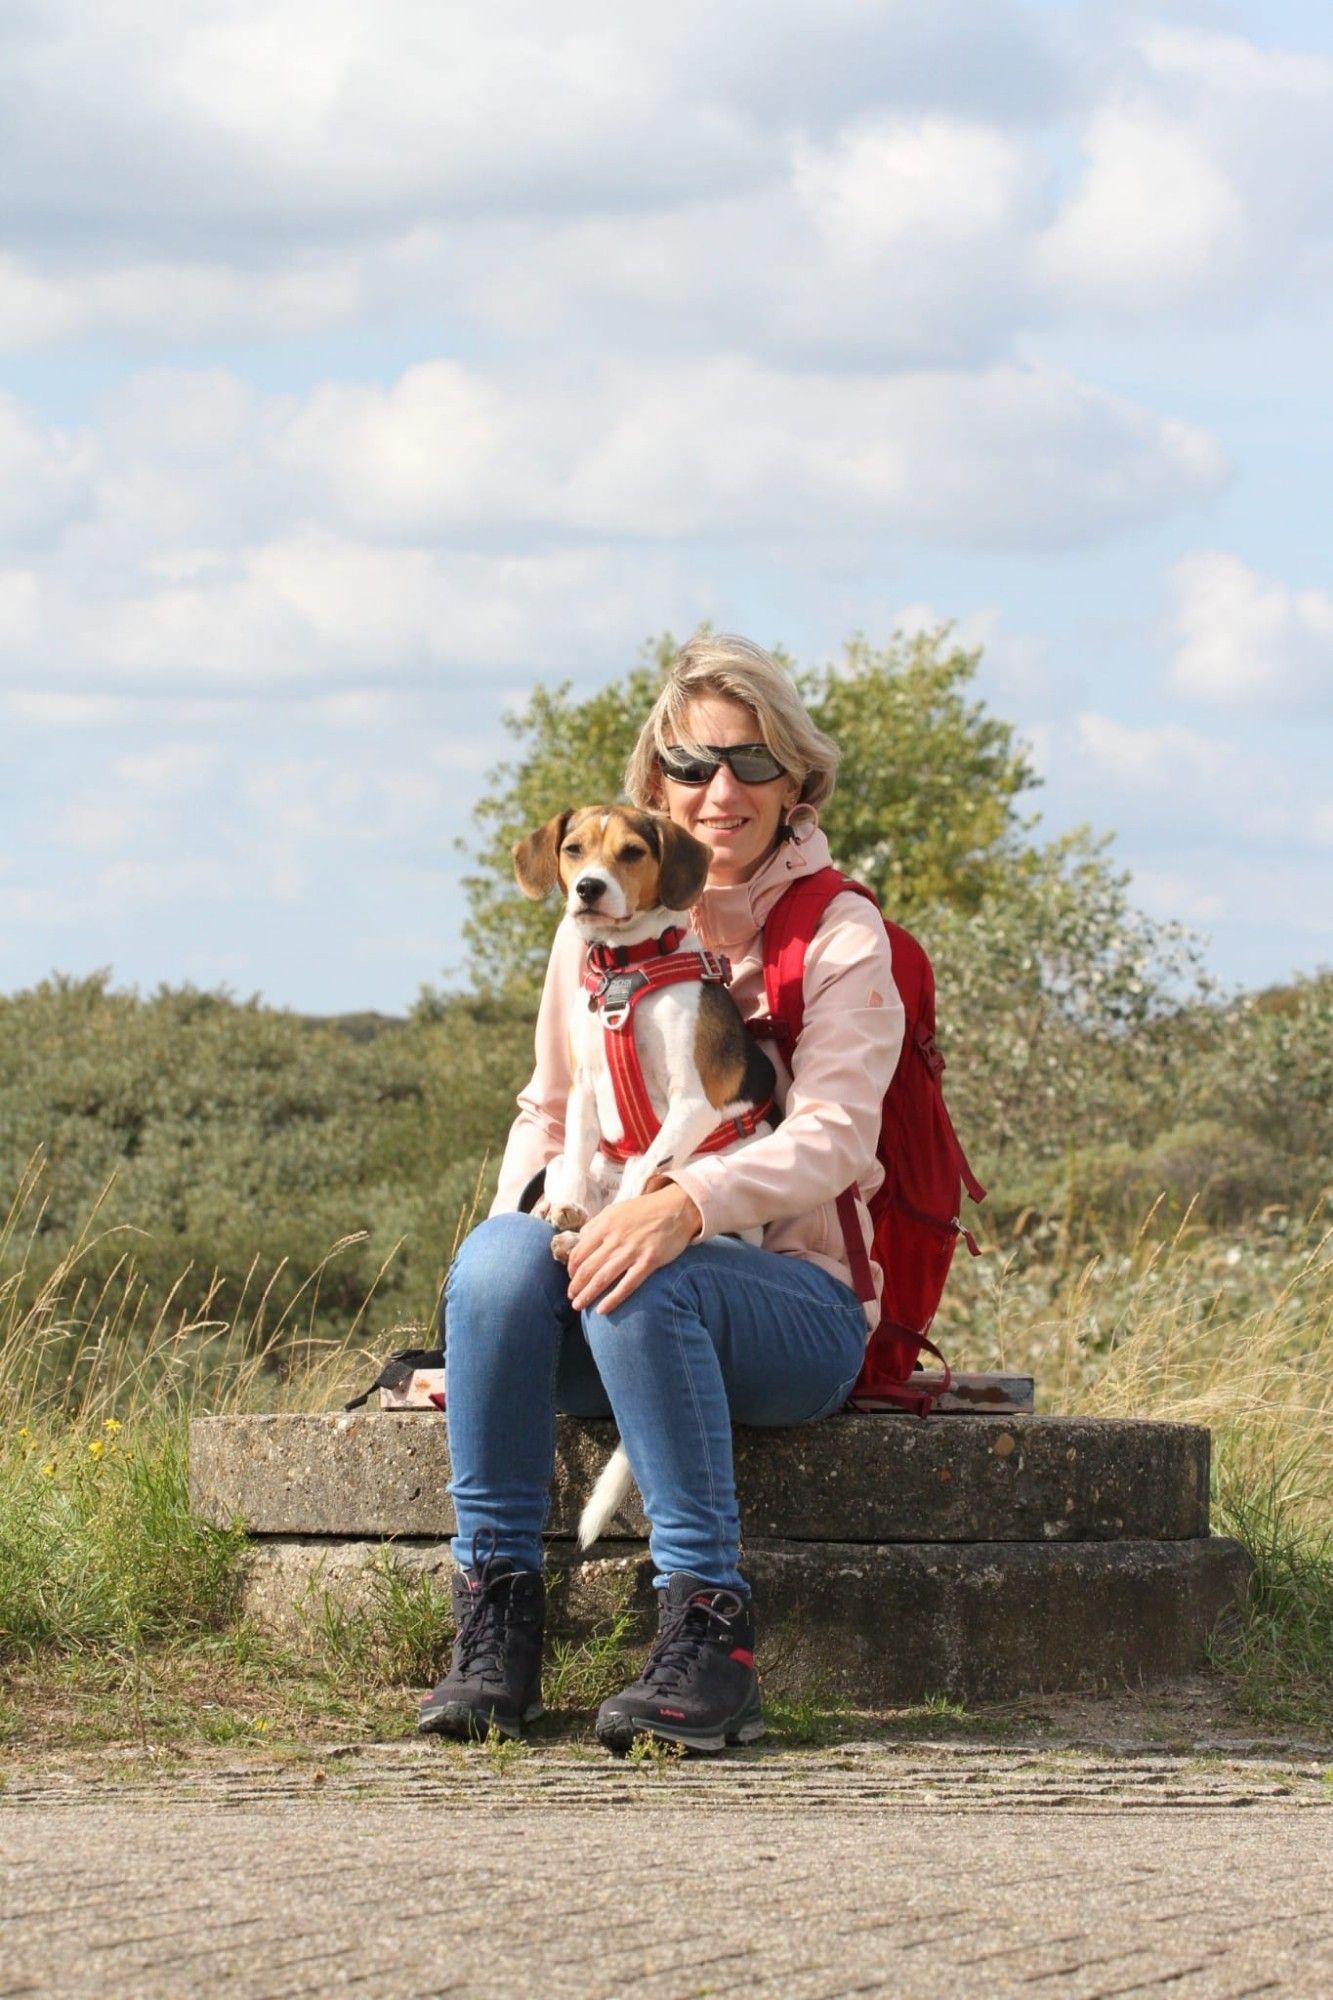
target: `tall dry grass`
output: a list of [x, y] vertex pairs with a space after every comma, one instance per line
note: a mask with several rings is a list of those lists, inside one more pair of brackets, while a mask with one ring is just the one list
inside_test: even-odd
[[1248, 1616], [1242, 1631], [1220, 1644], [1218, 1657], [1239, 1679], [1252, 1710], [1296, 1721], [1327, 1720], [1333, 1683], [1333, 1233], [1320, 1212], [1293, 1227], [1281, 1214], [1248, 1233], [1225, 1237], [1195, 1231], [1188, 1215], [1169, 1242], [1154, 1241], [1145, 1227], [1128, 1252], [1102, 1254], [1071, 1265], [1034, 1312], [1032, 1279], [1001, 1259], [990, 1280], [992, 1364], [1022, 1366], [1036, 1374], [1041, 1408], [1075, 1414], [1169, 1420], [1205, 1425], [1212, 1434], [1212, 1525], [1241, 1541], [1255, 1561]]
[[[242, 1537], [194, 1519], [188, 1501], [188, 1420], [192, 1414], [336, 1406], [376, 1370], [363, 1309], [336, 1342], [315, 1335], [321, 1278], [362, 1235], [340, 1238], [279, 1312], [271, 1306], [278, 1270], [251, 1300], [245, 1290], [231, 1315], [218, 1311], [218, 1278], [190, 1288], [199, 1302], [182, 1304], [192, 1272], [186, 1268], [164, 1296], [156, 1296], [135, 1265], [136, 1229], [98, 1227], [105, 1190], [76, 1237], [49, 1271], [31, 1252], [45, 1215], [41, 1156], [30, 1162], [0, 1227], [0, 1660], [54, 1647], [99, 1647], [132, 1654], [156, 1642], [191, 1638], [226, 1623]], [[375, 1349], [422, 1342], [424, 1328], [404, 1324], [376, 1330]], [[101, 1278], [91, 1283], [86, 1269], [110, 1242], [119, 1252]], [[470, 1207], [459, 1216], [454, 1245], [476, 1217], [481, 1178]]]
[[[138, 1645], [216, 1626], [228, 1616], [228, 1584], [240, 1542], [192, 1520], [188, 1508], [185, 1439], [191, 1413], [334, 1406], [364, 1384], [389, 1349], [423, 1342], [419, 1325], [369, 1329], [364, 1313], [334, 1342], [312, 1332], [321, 1276], [354, 1238], [341, 1239], [280, 1314], [263, 1292], [225, 1316], [215, 1310], [216, 1284], [192, 1310], [181, 1305], [187, 1274], [157, 1299], [136, 1271], [132, 1230], [109, 1277], [92, 1286], [82, 1270], [99, 1230], [96, 1208], [48, 1278], [36, 1279], [27, 1252], [42, 1220], [42, 1168], [32, 1163], [0, 1231], [0, 1656], [49, 1646]], [[1298, 1230], [1260, 1230], [1227, 1238], [1181, 1230], [1165, 1244], [1143, 1232], [1128, 1252], [1068, 1262], [1056, 1272], [993, 1256], [968, 1312], [969, 1338], [954, 1354], [968, 1365], [1031, 1369], [1045, 1410], [1205, 1423], [1214, 1435], [1214, 1527], [1243, 1539], [1257, 1563], [1251, 1619], [1227, 1658], [1257, 1707], [1308, 1706], [1327, 1685], [1333, 1648], [1333, 1266], [1329, 1234], [1316, 1219]], [[475, 1217], [481, 1188], [459, 1220], [459, 1237]]]

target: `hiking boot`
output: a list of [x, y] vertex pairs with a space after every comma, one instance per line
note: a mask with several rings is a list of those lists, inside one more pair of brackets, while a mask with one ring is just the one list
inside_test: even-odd
[[473, 1538], [472, 1566], [457, 1571], [451, 1582], [456, 1631], [449, 1671], [419, 1707], [419, 1731], [481, 1740], [493, 1729], [505, 1737], [518, 1737], [524, 1725], [543, 1714], [540, 1693], [545, 1604], [544, 1579], [538, 1571], [518, 1570], [510, 1560], [495, 1556], [495, 1534], [490, 1530], [490, 1551], [479, 1560], [480, 1533]]
[[674, 1573], [660, 1597], [658, 1635], [639, 1680], [601, 1705], [595, 1727], [599, 1741], [618, 1756], [628, 1752], [636, 1736], [650, 1736], [702, 1752], [720, 1751], [725, 1745], [750, 1743], [764, 1733], [760, 1690], [753, 1657], [753, 1617], [749, 1600], [732, 1588], [713, 1586], [687, 1573]]

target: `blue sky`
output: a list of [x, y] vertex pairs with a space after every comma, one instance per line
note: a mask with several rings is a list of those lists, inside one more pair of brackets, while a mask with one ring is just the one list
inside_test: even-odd
[[1036, 0], [785, 0], [671, 8], [385, 0], [144, 1], [132, 11], [47, 0], [9, 13], [0, 40], [0, 991], [109, 965], [121, 984], [219, 984], [311, 1011], [407, 1008], [421, 983], [461, 976], [458, 838], [504, 740], [501, 716], [539, 678], [593, 686], [624, 670], [647, 635], [708, 620], [818, 660], [848, 636], [949, 618], [984, 651], [983, 692], [1033, 744], [1046, 826], [1112, 829], [1143, 906], [1205, 930], [1218, 974], [1252, 986], [1333, 961], [1333, 592], [1328, 525], [1333, 411], [1326, 356], [1333, 281], [1333, 17], [1325, 6], [1036, 4]]

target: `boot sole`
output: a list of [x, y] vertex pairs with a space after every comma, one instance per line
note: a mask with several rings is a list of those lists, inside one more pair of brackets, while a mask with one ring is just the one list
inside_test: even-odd
[[677, 1745], [697, 1754], [715, 1754], [727, 1747], [741, 1747], [756, 1741], [766, 1734], [766, 1726], [761, 1715], [747, 1717], [715, 1733], [702, 1733], [629, 1717], [613, 1716], [604, 1724], [599, 1720], [596, 1726], [597, 1740], [615, 1756], [627, 1756], [635, 1739], [645, 1737]]
[[519, 1717], [474, 1708], [464, 1703], [446, 1703], [437, 1708], [420, 1710], [418, 1717], [418, 1733], [450, 1736], [458, 1740], [483, 1742], [493, 1729], [504, 1739], [518, 1738], [526, 1725], [538, 1719], [546, 1712], [539, 1699], [528, 1706]]

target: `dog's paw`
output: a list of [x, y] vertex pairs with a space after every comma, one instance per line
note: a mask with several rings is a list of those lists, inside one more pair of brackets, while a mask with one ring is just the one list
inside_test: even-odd
[[577, 1231], [567, 1230], [556, 1234], [552, 1239], [550, 1247], [553, 1258], [562, 1265], [567, 1265], [572, 1251], [578, 1240]]
[[586, 1210], [569, 1203], [563, 1203], [552, 1206], [547, 1219], [560, 1231], [576, 1232], [589, 1220]]

